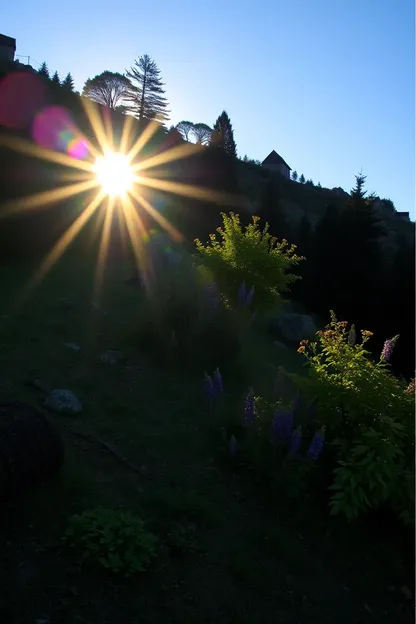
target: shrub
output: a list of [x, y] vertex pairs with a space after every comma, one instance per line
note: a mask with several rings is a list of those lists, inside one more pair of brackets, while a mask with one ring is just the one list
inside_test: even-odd
[[409, 524], [413, 522], [414, 494], [414, 394], [405, 390], [405, 385], [391, 374], [388, 363], [391, 352], [398, 337], [386, 342], [378, 362], [374, 361], [364, 346], [373, 334], [367, 330], [361, 331], [361, 340], [356, 344], [354, 326], [348, 330], [347, 322], [338, 320], [331, 312], [331, 321], [324, 331], [317, 332], [319, 338], [314, 342], [302, 341], [298, 351], [306, 357], [308, 362], [308, 376], [304, 378], [297, 376], [297, 382], [310, 400], [318, 402], [317, 422], [319, 426], [325, 426], [327, 440], [333, 449], [336, 465], [333, 475], [331, 509], [333, 514], [343, 514], [350, 519], [354, 519], [362, 512], [388, 504], [395, 510], [402, 522]]
[[259, 311], [275, 306], [281, 299], [282, 293], [287, 292], [291, 283], [300, 278], [289, 272], [302, 258], [295, 253], [296, 245], [289, 245], [286, 240], [279, 241], [268, 233], [269, 227], [267, 223], [262, 231], [259, 226], [259, 217], [254, 216], [251, 223], [243, 230], [238, 214], [231, 213], [227, 215], [222, 213], [223, 227], [217, 228], [217, 234], [211, 234], [209, 242], [204, 245], [198, 238], [195, 242], [203, 265], [210, 271], [229, 304], [233, 307], [238, 306], [240, 285], [244, 284], [249, 290], [253, 289], [250, 304]]
[[71, 517], [64, 539], [65, 543], [82, 551], [81, 559], [94, 563], [98, 563], [115, 573], [121, 573], [128, 576], [145, 570], [154, 556], [156, 540], [155, 536], [145, 530], [143, 521], [129, 513], [99, 508], [86, 511]]

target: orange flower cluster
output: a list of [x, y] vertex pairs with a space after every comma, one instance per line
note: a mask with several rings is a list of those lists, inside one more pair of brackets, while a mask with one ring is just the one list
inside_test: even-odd
[[373, 332], [366, 330], [362, 330], [361, 332], [363, 336], [368, 337], [370, 337], [374, 335]]
[[298, 353], [304, 353], [305, 351], [305, 346], [301, 345], [303, 346], [300, 346], [297, 350]]

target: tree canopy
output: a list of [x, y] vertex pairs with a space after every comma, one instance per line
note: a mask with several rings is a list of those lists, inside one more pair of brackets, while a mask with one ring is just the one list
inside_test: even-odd
[[91, 79], [86, 80], [83, 90], [82, 95], [98, 103], [114, 110], [124, 103], [132, 83], [125, 76], [116, 72], [105, 71]]

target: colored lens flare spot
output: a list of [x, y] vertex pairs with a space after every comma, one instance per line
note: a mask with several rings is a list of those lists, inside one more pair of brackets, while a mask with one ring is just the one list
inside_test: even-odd
[[37, 144], [47, 149], [66, 153], [70, 156], [80, 160], [86, 158], [89, 152], [88, 143], [83, 137], [77, 129], [73, 121], [69, 112], [65, 108], [58, 106], [49, 106], [40, 111], [35, 117], [32, 129], [32, 135]]

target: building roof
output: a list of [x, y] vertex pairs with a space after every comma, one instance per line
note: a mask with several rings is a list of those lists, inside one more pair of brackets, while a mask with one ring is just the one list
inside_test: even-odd
[[266, 157], [266, 158], [262, 163], [262, 165], [278, 165], [283, 164], [291, 170], [289, 166], [279, 154], [274, 150]]
[[0, 34], [0, 46], [4, 46], [9, 47], [14, 49], [12, 50], [16, 50], [16, 39]]

